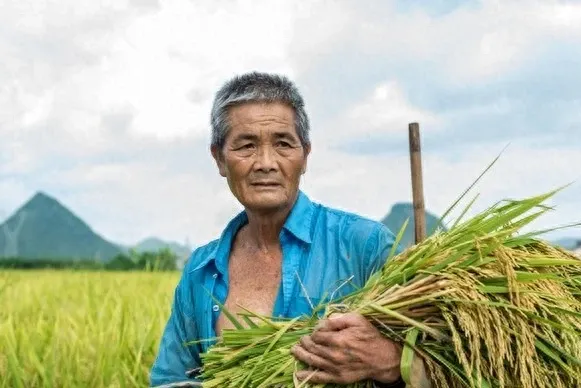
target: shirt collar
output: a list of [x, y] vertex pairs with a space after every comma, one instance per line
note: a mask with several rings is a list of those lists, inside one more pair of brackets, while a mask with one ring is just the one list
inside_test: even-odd
[[[214, 247], [203, 261], [190, 272], [196, 271], [207, 265], [210, 261], [214, 261], [217, 268], [223, 275], [227, 273], [227, 269], [229, 253], [235, 236], [239, 229], [249, 221], [245, 211], [241, 211], [228, 223]], [[283, 226], [283, 228], [300, 240], [308, 244], [312, 243], [311, 228], [311, 223], [315, 204], [300, 189], [297, 198]]]
[[308, 196], [301, 191], [299, 191], [297, 199], [287, 218], [283, 227], [297, 238], [308, 244], [312, 243], [311, 228], [311, 223], [315, 205], [308, 197]]
[[217, 269], [223, 274], [225, 274], [227, 270], [227, 263], [229, 252], [236, 234], [241, 227], [248, 222], [247, 213], [243, 211], [239, 213], [229, 222], [214, 246], [209, 252], [201, 263], [192, 270], [190, 272], [196, 271], [206, 266], [209, 262], [214, 261]]

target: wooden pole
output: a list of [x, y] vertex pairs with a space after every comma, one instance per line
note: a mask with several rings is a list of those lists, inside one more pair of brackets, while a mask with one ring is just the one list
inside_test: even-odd
[[424, 204], [423, 183], [421, 157], [421, 145], [419, 127], [419, 123], [409, 123], [409, 142], [410, 152], [411, 172], [412, 184], [413, 202], [414, 214], [415, 236], [415, 242], [418, 243], [426, 238], [425, 206]]

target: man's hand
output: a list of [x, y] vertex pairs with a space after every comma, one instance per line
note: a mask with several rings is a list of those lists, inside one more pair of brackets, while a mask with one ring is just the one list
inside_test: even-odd
[[311, 335], [303, 337], [300, 342], [291, 349], [292, 354], [299, 360], [313, 368], [297, 372], [296, 376], [299, 380], [303, 380], [310, 376], [309, 382], [316, 383], [326, 383], [347, 384], [370, 379], [375, 381], [389, 383], [397, 380], [400, 376], [401, 346], [387, 339], [361, 315], [356, 313], [335, 314], [319, 323]]

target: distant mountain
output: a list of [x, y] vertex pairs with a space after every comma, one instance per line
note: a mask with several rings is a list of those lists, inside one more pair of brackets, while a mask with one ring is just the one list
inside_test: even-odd
[[106, 261], [123, 251], [119, 246], [106, 240], [97, 234], [82, 220], [56, 200], [44, 193], [40, 192], [35, 195], [2, 224], [0, 224], [0, 257], [12, 257], [58, 259], [94, 259]]
[[[397, 234], [405, 222], [409, 217], [409, 221], [401, 241], [400, 246], [407, 247], [415, 243], [415, 232], [414, 211], [412, 203], [397, 203], [392, 206], [390, 212], [380, 221], [384, 224], [395, 234]], [[427, 211], [425, 212], [426, 226], [426, 231], [428, 235], [435, 230], [440, 218]]]
[[573, 250], [577, 248], [581, 247], [581, 238], [562, 238], [551, 242], [553, 244], [568, 250]]
[[184, 245], [179, 244], [175, 242], [171, 242], [165, 241], [155, 237], [150, 237], [140, 242], [140, 243], [133, 247], [139, 253], [147, 251], [158, 251], [163, 248], [168, 248], [181, 258], [189, 256], [191, 252], [191, 248]]

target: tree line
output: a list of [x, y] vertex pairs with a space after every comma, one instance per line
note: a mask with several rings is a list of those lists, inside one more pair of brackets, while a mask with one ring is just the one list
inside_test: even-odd
[[22, 258], [18, 257], [0, 258], [0, 268], [7, 269], [62, 269], [85, 270], [126, 271], [173, 271], [178, 269], [178, 256], [168, 248], [164, 248], [157, 251], [138, 252], [132, 249], [127, 253], [123, 253], [119, 254], [107, 261], [100, 261], [93, 259], [80, 259], [64, 258], [60, 259], [48, 258]]

